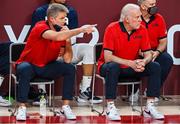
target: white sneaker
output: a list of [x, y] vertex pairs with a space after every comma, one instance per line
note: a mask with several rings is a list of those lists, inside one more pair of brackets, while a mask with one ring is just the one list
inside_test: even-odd
[[155, 97], [154, 100], [155, 103], [157, 103], [161, 100], [157, 97]]
[[69, 105], [63, 105], [62, 108], [62, 112], [60, 113], [64, 114], [67, 119], [71, 120], [75, 120], [76, 118], [76, 116], [72, 111]]
[[17, 111], [16, 120], [25, 121], [26, 119], [26, 107], [24, 106], [20, 106]]
[[0, 97], [0, 106], [7, 107], [7, 106], [11, 106], [11, 102], [9, 102], [9, 100], [4, 99], [1, 95]]
[[135, 102], [138, 102], [139, 98], [139, 88], [136, 93], [132, 95], [132, 93], [129, 97], [129, 102], [133, 102], [131, 101]]
[[81, 97], [77, 97], [76, 100], [78, 105], [81, 106], [90, 105], [90, 102], [88, 100], [80, 98]]
[[164, 115], [157, 110], [154, 104], [155, 103], [148, 103], [148, 106], [147, 104], [143, 112], [143, 116], [146, 117], [151, 117], [155, 119], [164, 119]]
[[107, 108], [106, 115], [110, 121], [111, 120], [117, 121], [121, 120], [121, 118], [117, 108], [116, 108], [114, 104], [113, 104], [108, 107]]
[[156, 107], [159, 103], [160, 99], [157, 97], [155, 97], [154, 100], [154, 105], [156, 105]]

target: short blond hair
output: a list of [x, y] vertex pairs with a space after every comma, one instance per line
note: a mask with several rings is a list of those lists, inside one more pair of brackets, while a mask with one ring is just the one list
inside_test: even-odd
[[50, 4], [47, 10], [47, 17], [57, 17], [58, 13], [61, 12], [69, 13], [69, 10], [63, 5], [61, 4], [53, 3], [51, 4]]
[[137, 0], [137, 4], [140, 5], [146, 0]]

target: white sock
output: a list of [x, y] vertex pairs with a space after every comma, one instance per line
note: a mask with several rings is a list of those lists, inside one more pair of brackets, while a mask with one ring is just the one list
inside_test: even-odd
[[111, 108], [109, 107], [114, 106], [114, 101], [109, 101], [111, 102], [107, 102], [107, 108]]
[[81, 93], [82, 92], [83, 92], [87, 90], [87, 88], [91, 86], [91, 84], [92, 76], [83, 76], [80, 86]]
[[155, 99], [147, 99], [147, 105], [153, 105], [155, 101], [153, 100]]
[[46, 89], [44, 84], [40, 85], [38, 85], [38, 89], [42, 89], [46, 94]]
[[63, 110], [69, 106], [70, 105], [62, 105], [62, 108]]

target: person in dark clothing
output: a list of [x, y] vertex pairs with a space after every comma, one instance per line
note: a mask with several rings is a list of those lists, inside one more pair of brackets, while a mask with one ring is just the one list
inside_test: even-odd
[[[8, 41], [6, 42], [0, 43], [0, 86], [1, 86], [4, 80], [5, 76], [9, 74], [9, 66], [10, 68], [9, 64], [10, 66], [9, 61], [9, 47], [12, 42]], [[7, 100], [5, 99], [1, 96], [5, 93], [0, 93], [0, 106], [9, 106], [12, 104]]]

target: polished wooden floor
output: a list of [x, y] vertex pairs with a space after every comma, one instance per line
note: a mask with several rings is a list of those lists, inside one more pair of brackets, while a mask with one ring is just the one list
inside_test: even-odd
[[[76, 101], [71, 103], [73, 104], [71, 104], [73, 112], [77, 115], [77, 119], [73, 121], [71, 120], [67, 120], [63, 115], [57, 116], [53, 116], [52, 112], [49, 111], [50, 107], [47, 107], [47, 116], [42, 118], [40, 118], [39, 113], [39, 107], [32, 106], [28, 107], [28, 115], [29, 115], [26, 121], [16, 121], [15, 117], [14, 116], [10, 116], [10, 114], [7, 107], [0, 107], [0, 123], [69, 123], [118, 123], [151, 123], [156, 124], [171, 123], [169, 124], [176, 123], [180, 123], [180, 98], [179, 96], [177, 97], [173, 97], [171, 100], [167, 101], [161, 100], [158, 106], [158, 110], [162, 112], [165, 116], [165, 120], [157, 120], [150, 118], [144, 118], [144, 117], [140, 115], [140, 113], [136, 111], [132, 111], [131, 107], [130, 107], [128, 102], [124, 102], [119, 97], [116, 102], [116, 105], [120, 111], [121, 119], [121, 121], [109, 121], [106, 117], [105, 115], [101, 116], [100, 116], [96, 113], [91, 111], [91, 109], [90, 105], [77, 105]], [[58, 98], [57, 100], [56, 98], [56, 110], [58, 111], [61, 105], [62, 105], [62, 101]], [[95, 105], [95, 108], [100, 111], [102, 110], [102, 105], [98, 104], [100, 105]], [[134, 107], [137, 109], [140, 110], [140, 106], [138, 105]]]

